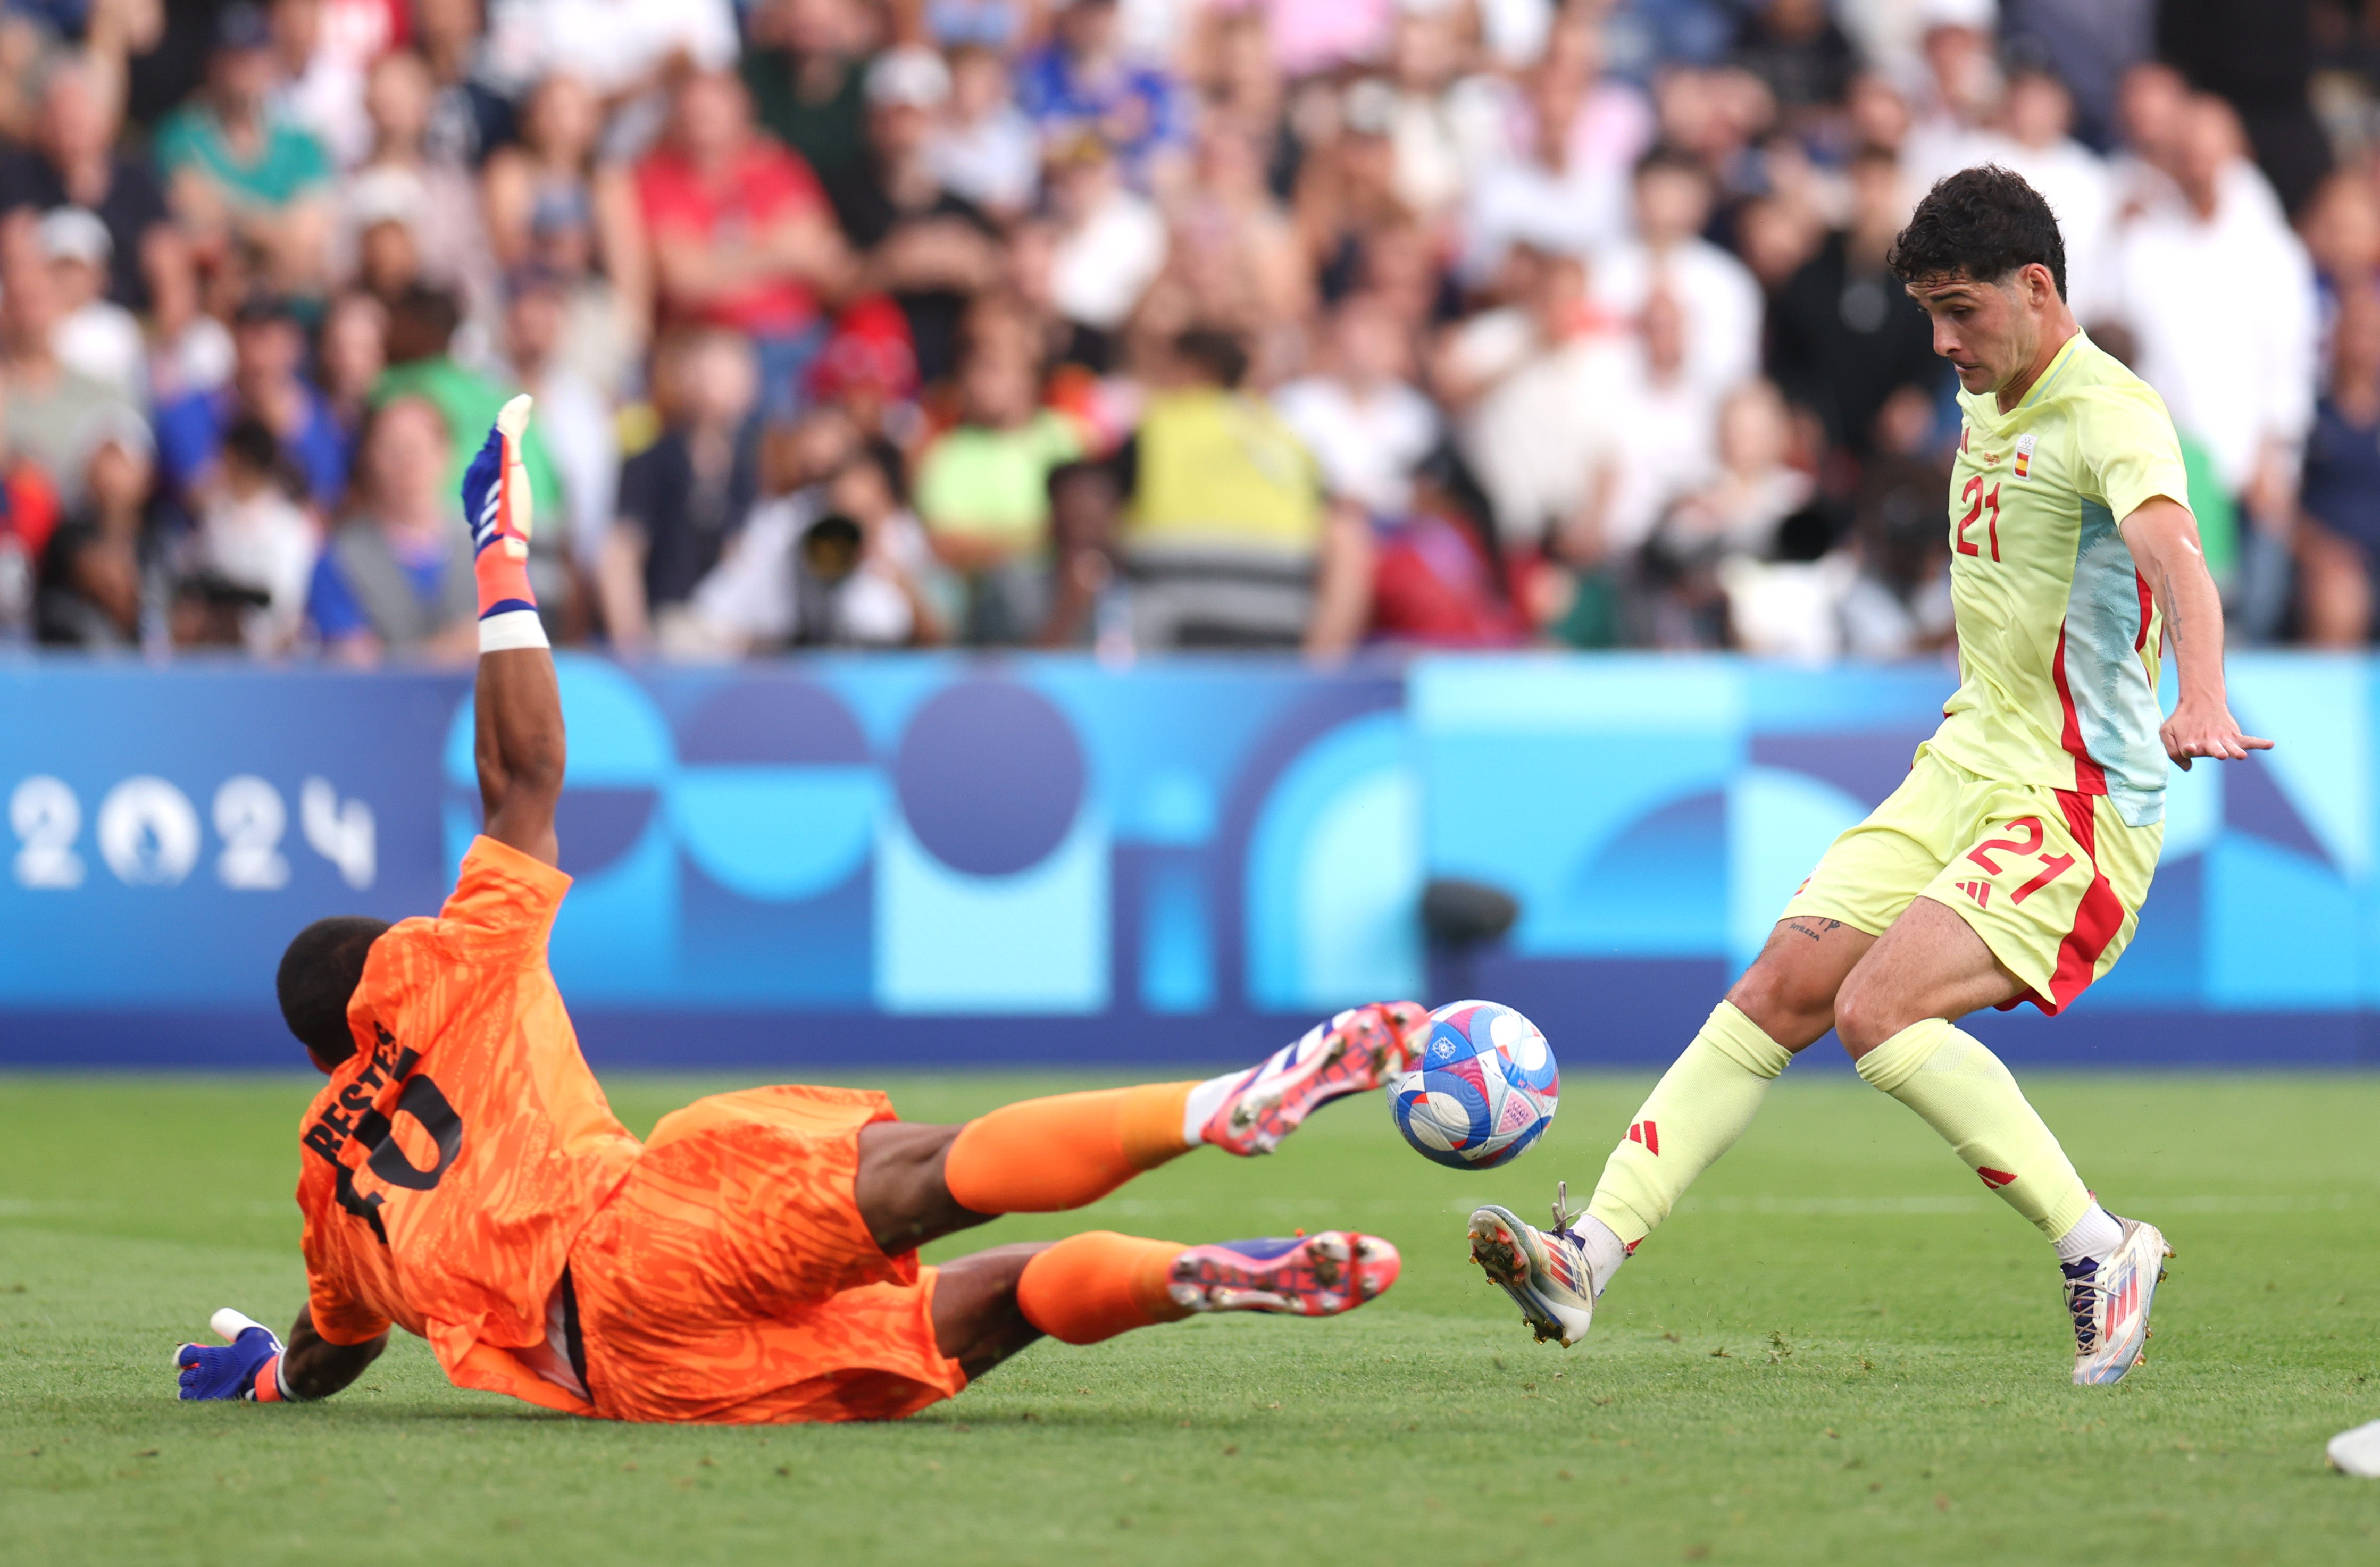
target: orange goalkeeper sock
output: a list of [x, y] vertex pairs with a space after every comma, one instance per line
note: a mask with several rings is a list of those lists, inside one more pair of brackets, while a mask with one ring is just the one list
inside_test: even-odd
[[944, 1181], [953, 1197], [971, 1211], [990, 1214], [1058, 1211], [1087, 1206], [1135, 1176], [1188, 1150], [1183, 1126], [1192, 1083], [1184, 1082], [1077, 1093], [1022, 1101], [1001, 1108], [965, 1124], [953, 1143], [945, 1160]]
[[1179, 1244], [1100, 1231], [1075, 1234], [1034, 1256], [1027, 1263], [1016, 1286], [1019, 1308], [1033, 1327], [1073, 1345], [1093, 1343], [1135, 1329], [1179, 1319], [1191, 1314], [1191, 1309], [1173, 1301], [1170, 1292], [1172, 1264], [1186, 1248]]

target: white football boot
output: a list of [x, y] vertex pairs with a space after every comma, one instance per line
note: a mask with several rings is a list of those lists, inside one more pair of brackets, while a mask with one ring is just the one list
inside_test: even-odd
[[2077, 1386], [2110, 1384], [2121, 1379], [2133, 1366], [2143, 1363], [2155, 1287], [2165, 1276], [2163, 1259], [2175, 1255], [2159, 1230], [2148, 1223], [2119, 1218], [2123, 1239], [2106, 1258], [2084, 1258], [2063, 1266], [2068, 1307], [2074, 1325], [2077, 1353], [2071, 1379]]
[[2380, 1421], [2374, 1421], [2341, 1433], [2332, 1439], [2326, 1448], [2326, 1455], [2331, 1464], [2344, 1474], [2367, 1478], [2380, 1478]]
[[1555, 1226], [1543, 1232], [1499, 1205], [1483, 1206], [1468, 1221], [1472, 1260], [1519, 1306], [1537, 1342], [1554, 1340], [1566, 1349], [1585, 1338], [1591, 1324], [1597, 1292], [1585, 1247], [1567, 1228], [1575, 1216], [1567, 1209], [1565, 1182], [1553, 1205]]

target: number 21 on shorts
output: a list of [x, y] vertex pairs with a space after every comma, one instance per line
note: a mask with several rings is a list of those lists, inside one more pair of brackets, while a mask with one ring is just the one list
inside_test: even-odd
[[1985, 493], [1983, 476], [1970, 477], [1961, 492], [1961, 500], [1968, 502], [1968, 509], [1957, 525], [1955, 545], [1959, 553], [1973, 556], [1982, 554], [1982, 546], [1967, 538], [1968, 528], [1988, 511], [1986, 528], [1990, 560], [1997, 562], [2001, 558], [1997, 531], [1999, 485], [1996, 483]]
[[1965, 857], [1996, 878], [2003, 869], [1996, 856], [2004, 852], [2014, 856], [2038, 856], [2040, 870], [2010, 894], [2010, 904], [2020, 904], [2077, 863], [2074, 856], [2042, 852], [2045, 840], [2044, 826], [2038, 817], [2026, 816], [2013, 819], [2005, 825], [2010, 836], [1985, 839], [1969, 851]]

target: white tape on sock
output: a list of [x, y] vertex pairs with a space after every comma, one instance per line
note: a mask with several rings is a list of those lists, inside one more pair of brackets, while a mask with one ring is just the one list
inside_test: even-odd
[[480, 620], [480, 651], [483, 654], [503, 650], [534, 648], [545, 649], [551, 646], [539, 615], [532, 610], [511, 610]]

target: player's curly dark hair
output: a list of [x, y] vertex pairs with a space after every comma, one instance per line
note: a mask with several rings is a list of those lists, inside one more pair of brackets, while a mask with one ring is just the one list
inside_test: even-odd
[[1995, 282], [2035, 261], [2048, 268], [2061, 299], [2067, 289], [2065, 249], [2056, 217], [2045, 199], [2018, 174], [1993, 164], [1959, 171], [1936, 182], [1895, 240], [1887, 262], [1902, 284], [1961, 276], [1979, 282]]
[[303, 929], [288, 944], [276, 973], [276, 992], [282, 1014], [290, 1031], [327, 1070], [354, 1053], [355, 1045], [346, 1019], [347, 1005], [360, 980], [371, 941], [391, 927], [386, 921], [358, 915], [321, 918]]

